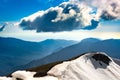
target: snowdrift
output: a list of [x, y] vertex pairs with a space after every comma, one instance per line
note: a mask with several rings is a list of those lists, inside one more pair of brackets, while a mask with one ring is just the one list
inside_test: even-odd
[[48, 71], [46, 76], [42, 77], [35, 77], [33, 76], [37, 73], [36, 72], [24, 71], [17, 71], [13, 73], [12, 72], [12, 77], [0, 77], [0, 80], [120, 80], [120, 66], [115, 63], [109, 56], [104, 53], [100, 52], [95, 52], [97, 53], [87, 53], [83, 55], [78, 57], [75, 59], [70, 61], [66, 61], [53, 67], [52, 69]]

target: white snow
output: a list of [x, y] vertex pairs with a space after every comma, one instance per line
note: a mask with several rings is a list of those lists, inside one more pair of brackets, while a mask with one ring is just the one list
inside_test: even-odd
[[8, 77], [0, 77], [0, 80], [12, 80], [12, 78]]
[[26, 80], [32, 80], [33, 76], [37, 73], [35, 72], [23, 71], [17, 71], [12, 74], [13, 78], [12, 76], [13, 80], [17, 80], [15, 79], [18, 78]]
[[[115, 63], [112, 59], [105, 54], [103, 53], [99, 53], [100, 52], [96, 53], [91, 53], [85, 54], [76, 59], [71, 61], [67, 61], [62, 63], [55, 66], [47, 73], [49, 75], [42, 77], [37, 77], [39, 78], [33, 77], [36, 72], [22, 71], [17, 71], [12, 74], [12, 78], [2, 77], [0, 77], [0, 80], [16, 80], [16, 78], [19, 78], [25, 80], [120, 80], [120, 66]], [[107, 64], [102, 61], [98, 60], [97, 61], [92, 57], [96, 54], [102, 54], [107, 56], [110, 60], [109, 64]]]
[[120, 67], [120, 59], [114, 59], [116, 58], [113, 59], [115, 63], [117, 63]]

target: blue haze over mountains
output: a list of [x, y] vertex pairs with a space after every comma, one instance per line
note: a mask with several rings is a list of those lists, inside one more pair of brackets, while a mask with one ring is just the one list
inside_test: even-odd
[[46, 64], [53, 62], [67, 60], [73, 57], [75, 57], [83, 53], [90, 52], [95, 52], [99, 51], [107, 53], [110, 56], [114, 58], [119, 58], [120, 60], [119, 52], [120, 54], [120, 39], [115, 39], [101, 40], [94, 38], [89, 38], [85, 39], [80, 42], [79, 43], [74, 41], [60, 40], [56, 40], [50, 39], [40, 42], [33, 42], [23, 41], [18, 39], [12, 38], [2, 38], [1, 36], [0, 41], [0, 66], [1, 64], [0, 71], [0, 75], [4, 75], [8, 74], [17, 70], [23, 69], [27, 69], [30, 68], [35, 67]]
[[116, 58], [120, 59], [120, 54], [119, 56], [120, 52], [120, 39], [115, 39], [101, 40], [93, 38], [88, 38], [83, 40], [77, 44], [71, 45], [73, 46], [69, 46], [65, 48], [64, 48], [61, 50], [57, 52], [53, 53], [50, 55], [48, 55], [48, 56], [41, 59], [35, 60], [24, 66], [19, 67], [18, 69], [22, 69], [34, 67], [50, 63], [58, 61], [68, 60], [69, 59], [80, 55], [81, 54], [88, 52], [99, 52], [97, 51], [102, 52], [104, 52], [110, 56], [114, 58]]
[[8, 74], [10, 69], [11, 71], [11, 67], [12, 68], [22, 65], [26, 64], [31, 61], [37, 59], [39, 59], [51, 54], [52, 53], [57, 51], [63, 48], [71, 45], [76, 43], [76, 41], [58, 40], [60, 39], [57, 40], [56, 38], [56, 40], [52, 39], [48, 39], [44, 41], [40, 42], [33, 42], [25, 41], [13, 38], [4, 38], [0, 37], [0, 75], [4, 74], [3, 75], [6, 73], [6, 75], [8, 71]]

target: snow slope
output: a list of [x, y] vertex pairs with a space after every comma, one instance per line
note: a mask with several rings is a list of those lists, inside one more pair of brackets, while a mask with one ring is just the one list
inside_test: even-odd
[[115, 63], [117, 63], [120, 67], [120, 59], [114, 59], [116, 58], [113, 59]]
[[120, 80], [120, 66], [115, 63], [112, 59], [113, 58], [111, 58], [104, 53], [100, 52], [96, 52], [98, 53], [88, 53], [78, 57], [78, 58], [75, 59], [70, 61], [66, 61], [53, 67], [52, 69], [48, 71], [46, 76], [42, 77], [32, 77], [36, 74], [35, 72], [23, 71], [17, 71], [12, 74], [12, 78], [8, 77], [10, 78], [4, 77], [0, 77], [0, 80], [22, 80], [20, 79], [27, 80]]

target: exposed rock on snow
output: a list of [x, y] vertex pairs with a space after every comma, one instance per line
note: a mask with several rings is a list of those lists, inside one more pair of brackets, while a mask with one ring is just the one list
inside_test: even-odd
[[104, 53], [98, 52], [96, 53], [88, 53], [81, 56], [76, 59], [70, 61], [66, 61], [61, 64], [59, 64], [55, 66], [50, 70], [48, 72], [46, 76], [42, 77], [32, 77], [37, 73], [35, 72], [23, 71], [19, 71], [15, 72], [12, 74], [12, 78], [2, 77], [1, 76], [0, 80], [120, 80], [120, 66], [115, 63], [112, 59], [113, 58], [111, 58]]
[[103, 54], [95, 54], [91, 57], [97, 61], [101, 61], [106, 64], [107, 64], [108, 66], [111, 61], [111, 59], [105, 55]]

